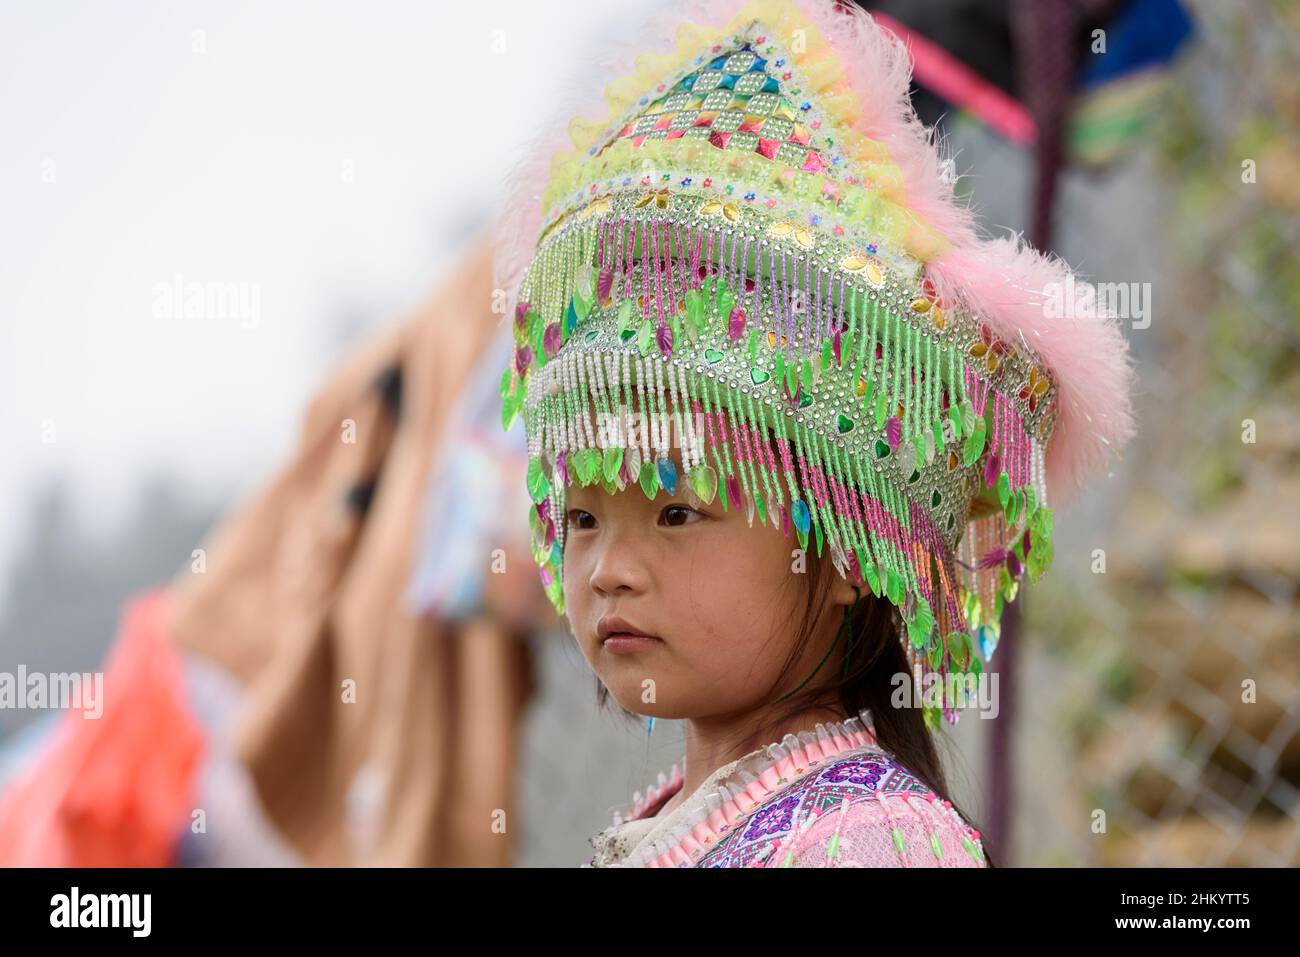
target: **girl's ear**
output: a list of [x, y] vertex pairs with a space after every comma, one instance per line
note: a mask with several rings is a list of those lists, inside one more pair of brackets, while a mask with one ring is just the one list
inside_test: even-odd
[[852, 606], [866, 589], [862, 586], [857, 586], [855, 592], [855, 584], [835, 571], [832, 581], [831, 599], [834, 604], [845, 606]]

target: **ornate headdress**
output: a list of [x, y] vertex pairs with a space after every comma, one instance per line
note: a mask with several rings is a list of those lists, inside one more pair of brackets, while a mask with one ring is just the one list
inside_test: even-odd
[[[570, 482], [682, 494], [739, 508], [830, 554], [838, 572], [898, 606], [913, 675], [979, 672], [997, 645], [1001, 610], [1026, 572], [1035, 581], [1052, 561], [1053, 500], [1074, 493], [1134, 431], [1129, 398], [1133, 368], [1117, 321], [1052, 308], [1075, 284], [1066, 266], [1024, 247], [1018, 238], [980, 239], [968, 210], [953, 201], [952, 175], [909, 105], [910, 60], [899, 42], [861, 10], [824, 0], [722, 0], [662, 14], [638, 34], [625, 71], [606, 86], [607, 117], [569, 123], [570, 145], [540, 142], [512, 175], [496, 267], [515, 329], [515, 359], [501, 379], [504, 427], [522, 414], [527, 438], [534, 552], [547, 593], [561, 614], [565, 489]], [[938, 708], [926, 710], [928, 727], [938, 727]], [[679, 445], [684, 475], [668, 456]], [[947, 698], [942, 715], [957, 720]]]

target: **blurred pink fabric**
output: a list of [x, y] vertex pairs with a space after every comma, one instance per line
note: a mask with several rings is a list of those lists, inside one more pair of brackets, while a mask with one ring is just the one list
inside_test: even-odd
[[165, 631], [167, 594], [159, 589], [137, 597], [125, 606], [119, 634], [104, 674], [102, 712], [98, 718], [85, 718], [80, 707], [63, 715], [49, 745], [0, 798], [0, 866], [31, 867], [168, 866], [192, 812], [195, 777], [205, 749], [205, 734], [185, 705], [183, 662]]

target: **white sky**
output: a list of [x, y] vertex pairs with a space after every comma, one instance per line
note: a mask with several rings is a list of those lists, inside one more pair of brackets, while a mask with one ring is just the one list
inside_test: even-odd
[[[351, 304], [371, 330], [395, 320], [420, 301], [475, 222], [490, 215], [497, 183], [523, 142], [548, 115], [546, 96], [574, 74], [600, 30], [645, 10], [636, 0], [604, 2], [236, 2], [160, 2], [7, 4], [0, 11], [0, 479], [0, 581], [25, 523], [33, 489], [61, 473], [72, 480], [84, 521], [101, 532], [119, 520], [145, 468], [181, 476], [199, 500], [230, 499], [263, 481], [294, 440], [303, 404], [337, 357], [339, 313]], [[248, 283], [261, 297], [258, 323], [249, 329], [237, 318], [157, 318], [153, 288], [179, 275], [188, 283]], [[42, 442], [47, 421], [53, 423], [55, 442]]]

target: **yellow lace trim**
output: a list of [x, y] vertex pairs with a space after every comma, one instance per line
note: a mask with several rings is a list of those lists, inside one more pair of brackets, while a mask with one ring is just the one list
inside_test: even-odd
[[[710, 176], [729, 177], [751, 186], [800, 200], [812, 212], [818, 211], [834, 220], [860, 227], [869, 227], [874, 241], [899, 247], [923, 263], [942, 251], [946, 242], [940, 234], [905, 207], [889, 200], [877, 184], [888, 183], [898, 170], [890, 165], [862, 169], [864, 180], [869, 176], [872, 188], [839, 183], [820, 174], [785, 167], [755, 153], [718, 150], [704, 139], [648, 140], [638, 148], [628, 140], [620, 140], [595, 159], [568, 172], [576, 178], [555, 184], [566, 196], [587, 188], [588, 184], [625, 175], [641, 175], [648, 164], [657, 169], [678, 167], [697, 177]], [[550, 225], [539, 239], [539, 243], [566, 219], [568, 214]], [[823, 189], [829, 189], [837, 198], [822, 199]]]

